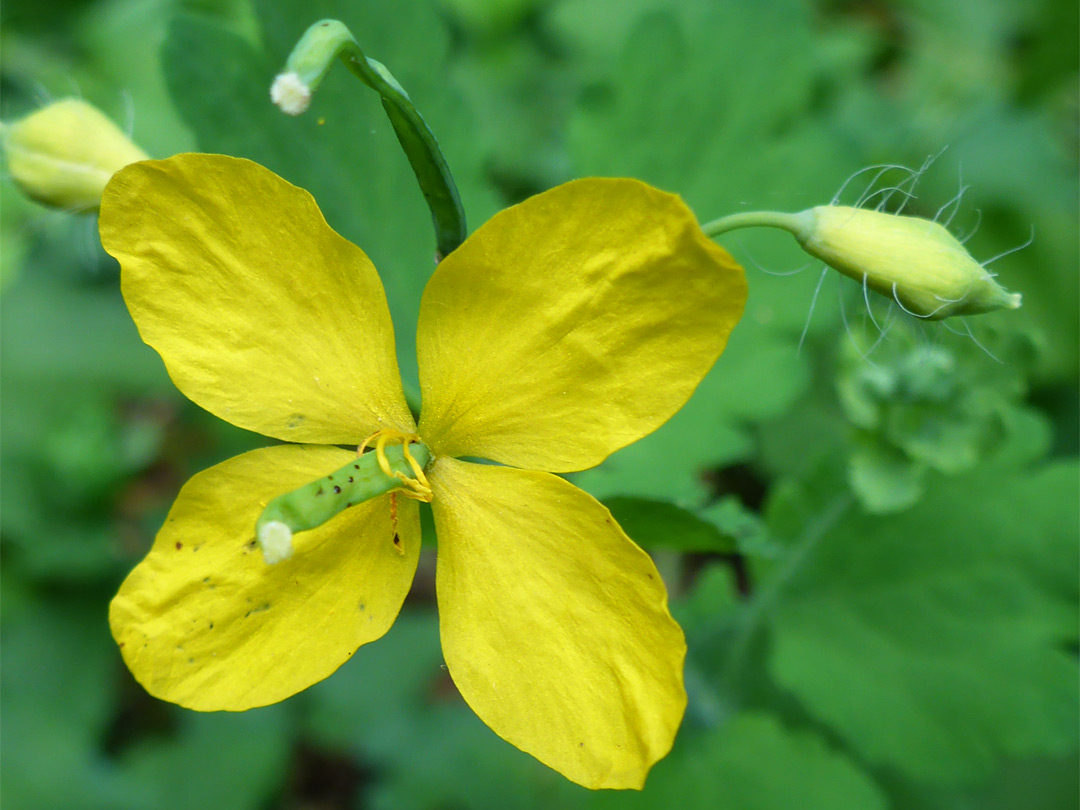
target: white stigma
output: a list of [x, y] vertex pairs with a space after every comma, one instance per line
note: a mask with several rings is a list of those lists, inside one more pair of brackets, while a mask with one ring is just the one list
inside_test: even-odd
[[257, 539], [262, 551], [264, 559], [267, 564], [275, 564], [291, 557], [293, 552], [292, 537], [292, 531], [287, 525], [279, 521], [269, 521], [258, 528]]
[[308, 109], [311, 98], [311, 90], [300, 78], [295, 72], [286, 72], [276, 76], [270, 90], [271, 101], [284, 112], [290, 115], [300, 115]]

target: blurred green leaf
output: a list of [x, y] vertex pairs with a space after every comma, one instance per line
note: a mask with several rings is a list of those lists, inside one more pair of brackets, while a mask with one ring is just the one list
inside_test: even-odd
[[830, 725], [869, 762], [894, 767], [919, 780], [956, 781], [988, 776], [1001, 758], [1063, 754], [1077, 743], [1076, 657], [1063, 646], [1075, 643], [1077, 619], [1077, 465], [1071, 461], [1023, 471], [990, 468], [959, 478], [935, 478], [920, 506], [892, 518], [873, 518], [850, 511], [819, 543], [769, 617], [773, 641], [772, 671], [779, 682], [797, 696], [813, 716]]
[[760, 516], [743, 505], [737, 497], [729, 496], [721, 499], [698, 513], [725, 534], [733, 538], [737, 549], [743, 554], [755, 556], [775, 556], [776, 552], [775, 543], [769, 535], [768, 530]]
[[179, 713], [178, 728], [168, 737], [150, 737], [125, 750], [119, 759], [125, 794], [125, 806], [133, 808], [159, 807], [174, 810], [203, 810], [210, 807], [220, 807], [232, 810], [253, 810], [264, 807], [268, 798], [280, 792], [286, 777], [284, 771], [288, 763], [290, 727], [287, 708], [278, 706], [239, 713], [202, 713], [183, 711]]
[[1080, 805], [1080, 764], [1074, 755], [1057, 759], [1025, 760], [1006, 763], [987, 783], [945, 790], [939, 787], [907, 783], [892, 785], [891, 795], [895, 810], [1018, 810], [1070, 810]]
[[744, 712], [722, 728], [706, 733], [684, 734], [673, 752], [656, 766], [642, 794], [597, 794], [590, 807], [621, 807], [682, 808], [686, 810], [776, 810], [835, 810], [842, 807], [863, 810], [884, 810], [887, 802], [875, 784], [846, 758], [833, 750], [813, 732], [789, 730], [771, 716]]
[[3, 723], [6, 742], [0, 764], [5, 807], [14, 810], [93, 810], [104, 807], [122, 807], [123, 793], [112, 779], [98, 746], [109, 722], [115, 659], [103, 614], [87, 609], [87, 599], [39, 592], [12, 618], [5, 609], [2, 629], [4, 641], [3, 676], [0, 691], [4, 712]]
[[729, 553], [735, 551], [736, 545], [735, 539], [712, 524], [673, 504], [640, 498], [611, 498], [603, 502], [630, 538], [644, 549], [668, 549], [683, 552], [698, 552]]
[[849, 458], [848, 479], [852, 489], [862, 504], [869, 512], [882, 514], [900, 511], [918, 502], [925, 490], [924, 476], [926, 469], [923, 464], [913, 461], [895, 448], [871, 435], [856, 438]]
[[155, 351], [142, 343], [117, 289], [110, 284], [72, 283], [42, 274], [40, 266], [6, 291], [0, 301], [0, 338], [7, 350], [4, 360], [5, 382], [13, 386], [49, 380], [59, 387], [64, 384], [118, 389], [130, 392], [175, 391]]

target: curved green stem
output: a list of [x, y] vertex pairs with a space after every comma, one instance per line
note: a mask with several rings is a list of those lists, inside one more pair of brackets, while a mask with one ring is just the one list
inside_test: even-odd
[[765, 212], [746, 212], [730, 215], [705, 224], [701, 226], [703, 232], [710, 238], [714, 238], [725, 233], [736, 229], [750, 227], [772, 227], [786, 230], [798, 237], [805, 232], [812, 223], [807, 221], [808, 212], [793, 214], [788, 213], [763, 211]]
[[[315, 91], [336, 58], [340, 58], [347, 68], [366, 85], [380, 95], [384, 109], [413, 170], [432, 215], [437, 245], [437, 260], [441, 260], [463, 242], [467, 234], [464, 210], [454, 180], [433, 134], [405, 91], [384, 65], [366, 56], [347, 27], [338, 20], [323, 20], [312, 25], [296, 45], [275, 85], [283, 79], [299, 79], [301, 92], [311, 93]], [[292, 109], [280, 103], [272, 91], [275, 100], [285, 111], [297, 114], [306, 108], [306, 99]]]

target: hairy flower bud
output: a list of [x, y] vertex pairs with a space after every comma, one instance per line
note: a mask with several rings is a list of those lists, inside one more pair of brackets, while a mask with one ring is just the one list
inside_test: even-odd
[[129, 164], [148, 158], [117, 126], [95, 107], [79, 99], [64, 99], [50, 104], [15, 123], [4, 126], [2, 142], [10, 174], [24, 193], [43, 204], [67, 210], [84, 211], [97, 209], [104, 187], [115, 172]]
[[941, 224], [925, 219], [841, 206], [819, 206], [793, 216], [798, 225], [791, 229], [805, 250], [845, 275], [894, 300], [908, 312], [922, 318], [937, 320], [956, 315], [969, 315], [1003, 309], [1018, 309], [1022, 295], [1005, 291], [987, 270], [972, 258], [963, 245]]

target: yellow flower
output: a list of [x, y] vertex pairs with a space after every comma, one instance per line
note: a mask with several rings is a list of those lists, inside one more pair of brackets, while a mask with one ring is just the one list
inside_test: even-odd
[[195, 476], [183, 488], [146, 559], [127, 577], [111, 606], [110, 621], [128, 667], [151, 694], [196, 710], [242, 710], [279, 701], [330, 675], [361, 645], [381, 637], [395, 620], [414, 575], [420, 548], [419, 506], [401, 498], [396, 519], [404, 554], [394, 545], [389, 494], [348, 509], [320, 527], [298, 535], [293, 557], [269, 566], [252, 544], [255, 522], [268, 500], [342, 467], [353, 454], [341, 448], [383, 429], [419, 434], [435, 458], [426, 469], [438, 533], [437, 589], [442, 646], [449, 671], [466, 702], [499, 736], [587, 787], [640, 788], [651, 765], [668, 752], [685, 708], [683, 634], [669, 614], [664, 586], [650, 558], [628, 539], [601, 503], [554, 474], [588, 468], [663, 424], [685, 401], [721, 352], [746, 300], [744, 275], [727, 253], [706, 238], [681, 200], [631, 179], [590, 179], [568, 183], [497, 214], [438, 266], [423, 295], [417, 337], [423, 408], [417, 427], [402, 393], [388, 308], [379, 278], [365, 254], [329, 228], [310, 195], [250, 161], [210, 155], [183, 155], [121, 170], [105, 192], [100, 219], [103, 243], [122, 265], [122, 292], [144, 340], [160, 353], [174, 382], [191, 400], [236, 425], [300, 445], [275, 446], [243, 454]]

